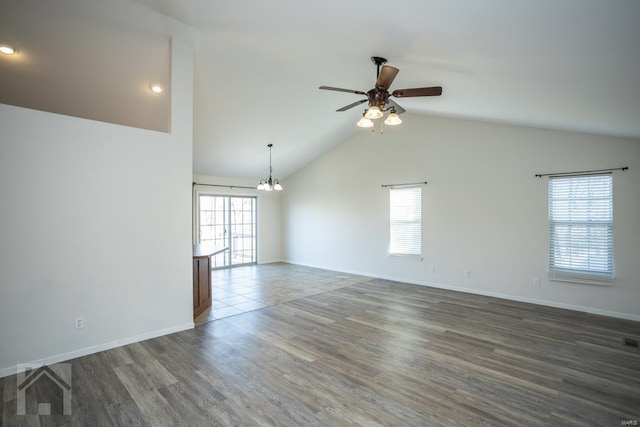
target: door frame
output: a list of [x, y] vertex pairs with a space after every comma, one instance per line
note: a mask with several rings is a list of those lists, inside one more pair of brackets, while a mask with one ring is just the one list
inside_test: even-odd
[[[235, 197], [242, 198], [248, 198], [253, 199], [255, 220], [255, 234], [254, 238], [255, 252], [255, 259], [253, 262], [238, 264], [231, 264], [232, 247], [229, 248], [230, 265], [214, 267], [214, 269], [231, 268], [231, 267], [258, 264], [259, 254], [259, 248], [258, 241], [259, 229], [258, 216], [259, 208], [258, 204], [259, 196], [252, 194], [239, 194], [235, 192], [198, 188], [194, 185], [192, 208], [192, 240], [193, 244], [201, 243], [199, 234], [200, 228], [200, 196], [207, 196], [231, 198]], [[232, 240], [231, 233], [229, 233], [229, 239]]]

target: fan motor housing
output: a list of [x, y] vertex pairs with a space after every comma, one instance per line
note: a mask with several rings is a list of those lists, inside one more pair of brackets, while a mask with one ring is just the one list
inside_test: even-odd
[[382, 109], [387, 102], [389, 97], [389, 93], [386, 89], [375, 88], [368, 91], [367, 94], [368, 98], [369, 106], [377, 106]]

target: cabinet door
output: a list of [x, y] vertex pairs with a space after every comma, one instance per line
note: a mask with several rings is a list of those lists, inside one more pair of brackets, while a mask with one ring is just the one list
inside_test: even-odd
[[210, 258], [199, 258], [193, 260], [193, 302], [194, 318], [199, 315], [211, 306], [211, 265]]
[[193, 304], [194, 314], [199, 304], [199, 259], [193, 259]]
[[210, 262], [210, 258], [199, 259], [199, 301], [198, 301], [200, 305], [204, 304], [211, 299], [210, 280], [211, 275]]

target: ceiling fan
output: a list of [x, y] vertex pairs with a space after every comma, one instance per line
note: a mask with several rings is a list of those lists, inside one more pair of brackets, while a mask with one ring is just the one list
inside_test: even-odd
[[348, 110], [361, 104], [368, 101], [369, 106], [358, 123], [358, 126], [365, 127], [373, 127], [372, 119], [382, 118], [384, 111], [390, 111], [389, 117], [385, 120], [385, 124], [393, 125], [402, 123], [397, 114], [403, 114], [406, 110], [389, 97], [401, 98], [406, 97], [439, 96], [442, 94], [442, 86], [404, 89], [397, 89], [390, 93], [388, 90], [399, 71], [397, 68], [385, 65], [387, 61], [385, 58], [375, 56], [370, 58], [377, 67], [377, 79], [374, 88], [366, 92], [362, 91], [325, 86], [320, 86], [319, 89], [353, 93], [366, 96], [366, 98], [350, 104], [336, 110], [339, 112]]

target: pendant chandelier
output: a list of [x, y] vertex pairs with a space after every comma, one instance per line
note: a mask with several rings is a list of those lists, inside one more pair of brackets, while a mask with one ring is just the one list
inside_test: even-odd
[[268, 179], [264, 179], [260, 181], [259, 185], [257, 186], [257, 190], [271, 191], [273, 190], [280, 191], [283, 189], [278, 180], [278, 179], [272, 179], [271, 151], [274, 144], [268, 144], [269, 152], [269, 175]]

